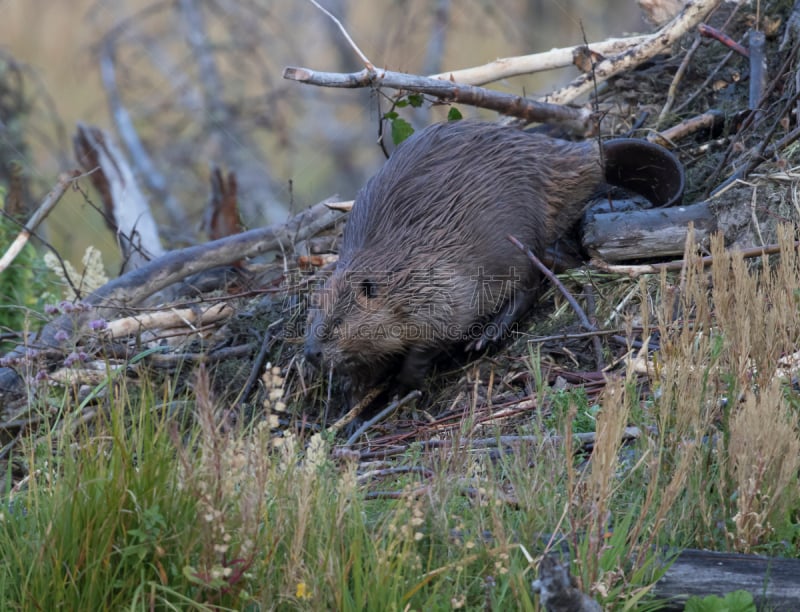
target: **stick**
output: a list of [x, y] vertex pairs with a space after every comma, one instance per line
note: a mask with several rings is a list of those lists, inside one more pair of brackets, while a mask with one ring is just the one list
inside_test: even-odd
[[351, 422], [384, 390], [387, 385], [384, 384], [373, 388], [347, 413], [333, 424], [325, 430], [330, 434], [335, 434]]
[[[604, 59], [595, 66], [594, 76], [599, 83], [619, 73], [632, 68], [660, 53], [669, 49], [680, 37], [698, 24], [714, 9], [720, 4], [721, 0], [689, 0], [679, 14], [670, 22], [662, 28], [649, 36], [639, 45], [615, 56]], [[581, 95], [590, 91], [593, 86], [593, 74], [584, 74], [573, 81], [570, 85], [547, 96], [547, 101], [562, 104], [569, 103]]]
[[5, 271], [21, 251], [30, 239], [32, 233], [51, 211], [55, 206], [63, 195], [67, 188], [79, 174], [76, 170], [72, 173], [67, 173], [61, 174], [57, 183], [44, 199], [40, 205], [0, 259], [0, 272]]
[[519, 249], [526, 254], [529, 259], [539, 271], [543, 273], [548, 279], [564, 296], [575, 312], [584, 328], [589, 331], [596, 331], [597, 328], [589, 321], [588, 317], [572, 295], [551, 271], [526, 247], [514, 236], [510, 235], [506, 237]]
[[763, 32], [752, 30], [749, 35], [750, 51], [749, 57], [750, 61], [749, 109], [758, 111], [760, 102], [762, 101], [763, 91], [766, 85], [767, 79], [767, 69], [765, 51], [766, 38]]
[[722, 43], [722, 44], [746, 58], [750, 57], [750, 51], [739, 43], [735, 41], [728, 35], [706, 24], [700, 24], [698, 27], [698, 31], [701, 36], [714, 39]]
[[356, 44], [340, 21], [326, 9], [319, 4], [316, 0], [309, 0], [311, 3], [327, 16], [335, 23], [349, 44], [360, 58], [366, 69], [371, 71], [375, 69], [372, 63]]
[[565, 124], [578, 133], [585, 132], [591, 124], [592, 113], [589, 109], [568, 107], [550, 103], [534, 101], [521, 96], [425, 77], [383, 70], [378, 71], [366, 69], [356, 73], [337, 73], [321, 72], [301, 67], [286, 67], [283, 73], [284, 78], [312, 85], [338, 88], [385, 87], [431, 95], [441, 99], [489, 109], [524, 119], [530, 122], [550, 122], [557, 121]]
[[675, 100], [678, 86], [682, 80], [685, 73], [695, 53], [699, 47], [702, 39], [697, 35], [692, 45], [685, 55], [669, 87], [666, 101], [662, 109], [656, 122], [656, 127], [660, 127], [666, 116], [671, 110]]
[[343, 446], [348, 447], [355, 443], [358, 438], [371, 427], [382, 420], [402, 406], [409, 403], [414, 400], [419, 398], [422, 394], [419, 390], [413, 390], [401, 399], [395, 401], [390, 404], [371, 419], [362, 424], [348, 439]]
[[[640, 265], [610, 265], [598, 260], [593, 260], [591, 263], [592, 267], [608, 272], [625, 274], [635, 278], [643, 274], [659, 274], [662, 270], [671, 271], [677, 271], [682, 269], [685, 265], [686, 261], [682, 259], [668, 262]], [[756, 247], [740, 250], [739, 252], [743, 258], [751, 258], [780, 253], [780, 244], [773, 243], [762, 247]], [[712, 264], [714, 260], [712, 256], [704, 256], [699, 261], [706, 267]], [[794, 243], [794, 249], [800, 248], [800, 241]]]
[[595, 43], [555, 49], [545, 52], [521, 56], [501, 58], [480, 66], [434, 74], [428, 77], [463, 84], [482, 85], [510, 77], [555, 69], [573, 65], [575, 54], [588, 47], [590, 52], [603, 56], [622, 53], [646, 41], [650, 37], [645, 35], [626, 38], [617, 38]]
[[725, 119], [724, 114], [716, 110], [710, 110], [702, 114], [685, 120], [677, 124], [660, 132], [653, 132], [649, 133], [646, 139], [650, 142], [656, 143], [668, 148], [674, 146], [674, 143], [701, 129], [707, 129], [712, 132], [717, 128], [721, 131]]

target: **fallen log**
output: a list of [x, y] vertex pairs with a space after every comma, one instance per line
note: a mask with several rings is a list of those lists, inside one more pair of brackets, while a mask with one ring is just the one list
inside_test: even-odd
[[745, 590], [751, 593], [759, 610], [791, 611], [800, 610], [800, 559], [773, 558], [759, 555], [751, 555], [688, 549], [683, 551], [655, 586], [652, 593], [656, 598], [669, 600], [669, 604], [663, 609], [682, 610], [689, 596], [724, 595], [737, 590]]
[[703, 243], [717, 228], [717, 220], [708, 202], [701, 202], [691, 205], [633, 211], [620, 211], [588, 214], [583, 226], [582, 241], [584, 247], [591, 256], [610, 263], [628, 260], [645, 259], [679, 256], [683, 254], [689, 224], [693, 222], [697, 243]]

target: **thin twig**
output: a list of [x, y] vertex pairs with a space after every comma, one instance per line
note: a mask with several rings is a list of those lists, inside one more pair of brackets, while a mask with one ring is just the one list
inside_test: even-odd
[[259, 352], [252, 365], [250, 373], [237, 403], [237, 409], [240, 409], [250, 394], [254, 385], [261, 375], [265, 363], [274, 339], [271, 329], [275, 323], [273, 323], [267, 329], [264, 334]]
[[562, 283], [558, 279], [552, 271], [546, 267], [532, 251], [522, 244], [516, 237], [510, 235], [506, 237], [519, 249], [523, 252], [540, 272], [545, 275], [548, 279], [564, 296], [575, 312], [584, 328], [589, 331], [595, 331], [597, 328], [589, 320], [586, 314], [575, 299]]
[[679, 113], [688, 106], [702, 93], [706, 90], [708, 86], [714, 79], [721, 69], [724, 68], [728, 61], [733, 57], [734, 53], [733, 51], [729, 51], [708, 75], [701, 85], [685, 100], [675, 108], [675, 113]]
[[718, 41], [730, 49], [746, 58], [750, 57], [750, 51], [739, 43], [733, 40], [730, 36], [711, 26], [702, 23], [698, 25], [698, 31], [701, 36], [714, 39]]
[[685, 73], [695, 53], [699, 47], [701, 42], [700, 36], [696, 36], [692, 45], [685, 55], [669, 86], [665, 103], [656, 122], [656, 128], [660, 127], [666, 116], [671, 110], [675, 100], [678, 86], [682, 80]]
[[387, 385], [385, 384], [373, 388], [347, 413], [333, 424], [326, 429], [329, 434], [335, 434], [351, 422], [385, 389]]
[[365, 432], [375, 424], [381, 421], [402, 406], [409, 403], [414, 400], [419, 398], [422, 394], [419, 390], [414, 390], [402, 398], [394, 401], [372, 418], [367, 421], [352, 434], [345, 443], [343, 447], [349, 447]]
[[361, 50], [353, 40], [339, 19], [332, 15], [328, 10], [323, 7], [315, 0], [309, 0], [310, 2], [334, 22], [350, 45], [360, 58], [362, 62], [369, 71], [374, 71], [375, 69], [373, 64]]

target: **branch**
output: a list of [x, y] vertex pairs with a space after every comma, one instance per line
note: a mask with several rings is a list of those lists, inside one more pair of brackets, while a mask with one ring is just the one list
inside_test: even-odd
[[340, 88], [385, 87], [431, 95], [440, 99], [489, 109], [520, 118], [530, 122], [561, 122], [576, 132], [586, 132], [591, 125], [592, 112], [586, 108], [567, 107], [555, 104], [535, 101], [516, 95], [504, 93], [470, 85], [464, 85], [438, 79], [383, 70], [378, 71], [366, 69], [356, 73], [338, 73], [320, 72], [300, 67], [286, 67], [283, 74], [284, 78], [312, 85]]
[[111, 113], [119, 135], [129, 154], [135, 167], [139, 170], [138, 174], [151, 190], [161, 201], [173, 225], [177, 227], [187, 227], [188, 221], [182, 207], [170, 191], [165, 177], [156, 167], [140, 138], [128, 109], [123, 105], [117, 84], [113, 50], [110, 42], [100, 48], [100, 73], [106, 93]]
[[308, 0], [317, 8], [332, 20], [337, 26], [350, 45], [361, 59], [367, 70], [374, 70], [374, 66], [372, 63], [356, 44], [340, 21], [326, 9], [319, 4], [316, 0]]
[[[671, 271], [679, 271], [688, 263], [684, 259], [651, 264], [631, 265], [610, 265], [602, 261], [593, 259], [590, 265], [594, 268], [606, 272], [624, 274], [634, 278], [646, 274], [659, 274], [662, 270]], [[781, 253], [780, 244], [774, 243], [760, 247], [753, 247], [745, 249], [737, 249], [736, 251], [742, 258], [752, 258]], [[697, 260], [705, 267], [710, 266], [714, 260], [712, 256], [705, 256]], [[800, 241], [794, 243], [793, 248], [800, 249]]]
[[[430, 78], [456, 82], [462, 84], [481, 85], [506, 78], [561, 68], [573, 65], [575, 56], [586, 49], [586, 45], [577, 45], [571, 47], [559, 48], [544, 52], [522, 56], [501, 58], [480, 66], [430, 75]], [[588, 47], [591, 52], [603, 56], [622, 53], [641, 44], [651, 37], [647, 35], [624, 38], [616, 38], [589, 44]]]
[[[36, 348], [20, 345], [8, 353], [6, 357], [23, 359], [22, 367], [33, 361], [38, 349], [59, 348], [58, 334], [61, 330], [74, 340], [91, 319], [111, 319], [122, 309], [139, 305], [152, 295], [189, 276], [245, 258], [253, 257], [269, 251], [285, 251], [288, 246], [306, 239], [329, 227], [342, 217], [342, 213], [330, 209], [322, 202], [298, 214], [286, 223], [253, 230], [215, 241], [170, 252], [109, 282], [86, 298], [84, 303], [95, 308], [84, 308], [69, 315], [62, 315], [52, 321], [39, 332]], [[19, 392], [22, 380], [14, 369], [0, 367], [0, 405], [5, 394]]]
[[73, 141], [76, 159], [90, 175], [91, 182], [101, 195], [103, 201], [106, 222], [117, 235], [124, 261], [124, 270], [142, 266], [154, 257], [160, 256], [165, 252], [158, 233], [158, 227], [146, 198], [139, 187], [133, 171], [124, 157], [109, 135], [99, 128], [79, 123]]
[[714, 9], [720, 4], [721, 0], [689, 0], [679, 14], [663, 28], [648, 36], [638, 45], [614, 56], [604, 59], [595, 65], [593, 73], [583, 74], [566, 87], [546, 97], [549, 102], [564, 104], [571, 102], [579, 96], [592, 90], [594, 86], [594, 78], [599, 83], [619, 73], [632, 68], [669, 49], [679, 38], [698, 24]]
[[57, 183], [44, 199], [39, 207], [31, 217], [0, 259], [0, 272], [4, 271], [13, 261], [22, 250], [29, 240], [32, 233], [36, 228], [56, 205], [68, 187], [77, 175], [77, 173], [69, 174], [64, 173], [60, 176]]

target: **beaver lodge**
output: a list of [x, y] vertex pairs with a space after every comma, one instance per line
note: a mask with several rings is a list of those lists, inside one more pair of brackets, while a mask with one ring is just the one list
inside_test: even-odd
[[[495, 609], [582, 609], [675, 608], [740, 604], [742, 609], [800, 610], [800, 408], [797, 373], [800, 360], [799, 237], [800, 5], [778, 0], [752, 3], [691, 0], [682, 6], [651, 2], [652, 32], [492, 62], [431, 76], [398, 73], [375, 65], [356, 39], [335, 28], [362, 70], [346, 74], [286, 67], [281, 96], [357, 96], [366, 88], [379, 94], [382, 115], [380, 143], [388, 152], [431, 107], [453, 121], [487, 108], [503, 121], [573, 140], [635, 139], [663, 147], [666, 156], [650, 160], [638, 148], [625, 167], [640, 169], [646, 189], [667, 188], [658, 206], [628, 192], [605, 192], [541, 259], [551, 271], [534, 305], [502, 341], [477, 351], [449, 350], [437, 358], [419, 388], [398, 389], [391, 371], [356, 395], [336, 370], [310, 367], [303, 353], [310, 295], [333, 271], [355, 193], [323, 201], [274, 225], [244, 230], [238, 196], [246, 161], [212, 169], [204, 227], [209, 240], [165, 249], [150, 206], [175, 206], [168, 180], [133, 149], [137, 137], [112, 75], [125, 69], [125, 37], [109, 34], [100, 57], [119, 133], [80, 123], [73, 134], [73, 162], [35, 211], [20, 204], [30, 186], [13, 173], [4, 192], [9, 217], [0, 269], [7, 275], [40, 268], [46, 253], [64, 291], [46, 306], [21, 295], [19, 306], [31, 309], [6, 335], [0, 366], [0, 458], [4, 469], [0, 543], [19, 552], [0, 563], [0, 576], [26, 564], [47, 568], [65, 589], [51, 592], [37, 584], [38, 569], [2, 593], [45, 609], [57, 599], [109, 607], [133, 601], [191, 602], [199, 609], [437, 609], [444, 606]], [[117, 239], [123, 263], [118, 277], [105, 279], [102, 263], [88, 255], [83, 270], [25, 243], [68, 189], [77, 189], [100, 209]], [[554, 63], [577, 65], [575, 80], [541, 98], [524, 97], [512, 78]], [[11, 94], [25, 74], [9, 62], [0, 72], [0, 129], [26, 108]], [[552, 589], [566, 589], [582, 607], [558, 608]], [[374, 122], [362, 116], [364, 132], [375, 131]], [[86, 584], [100, 579], [96, 599]], [[116, 578], [96, 578], [114, 567]]]

